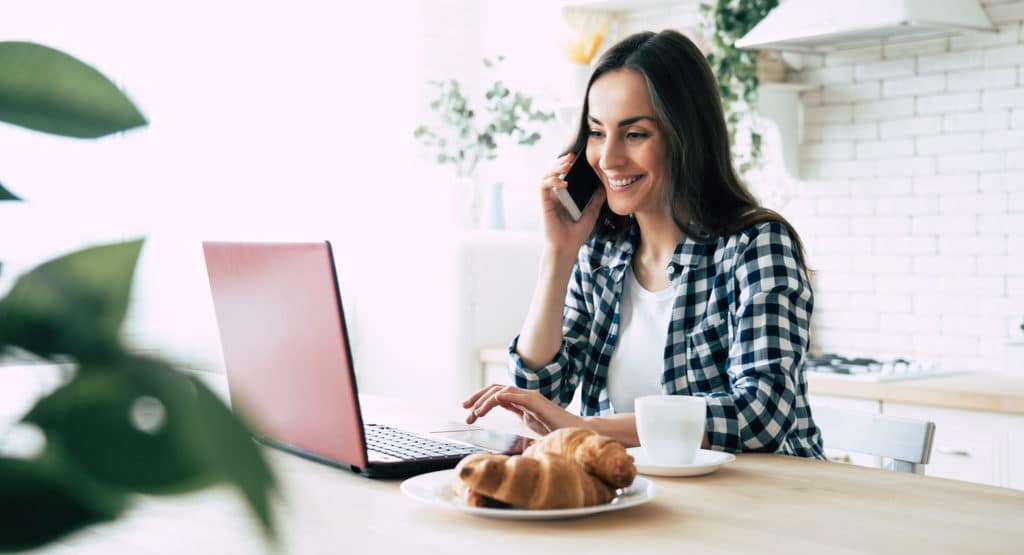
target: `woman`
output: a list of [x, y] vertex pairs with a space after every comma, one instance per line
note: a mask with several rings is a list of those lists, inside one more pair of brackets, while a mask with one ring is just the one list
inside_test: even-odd
[[[574, 155], [563, 155], [541, 182], [545, 246], [535, 293], [521, 333], [508, 348], [515, 386], [491, 385], [465, 400], [469, 424], [498, 406], [513, 411], [537, 433], [572, 426], [585, 426], [633, 447], [639, 444], [632, 406], [636, 396], [655, 393], [701, 396], [707, 400], [705, 447], [729, 451], [765, 451], [824, 459], [820, 438], [807, 404], [804, 362], [808, 348], [812, 298], [801, 241], [792, 226], [778, 214], [761, 207], [740, 182], [731, 164], [728, 135], [715, 79], [701, 52], [679, 32], [634, 34], [611, 48], [601, 59], [591, 77], [573, 152], [582, 152], [604, 183], [578, 222], [572, 222], [552, 189], [567, 187], [561, 176], [569, 169]], [[581, 390], [581, 417], [565, 410], [578, 386]]]

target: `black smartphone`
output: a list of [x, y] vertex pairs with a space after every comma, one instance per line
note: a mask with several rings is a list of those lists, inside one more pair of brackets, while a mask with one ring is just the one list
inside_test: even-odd
[[586, 158], [585, 150], [576, 155], [573, 163], [563, 179], [567, 182], [567, 188], [557, 188], [555, 193], [574, 221], [579, 221], [585, 208], [589, 205], [595, 193], [603, 184]]

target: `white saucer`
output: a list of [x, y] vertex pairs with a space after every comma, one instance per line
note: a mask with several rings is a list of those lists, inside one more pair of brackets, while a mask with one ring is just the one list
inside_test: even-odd
[[627, 448], [628, 453], [635, 459], [635, 464], [639, 473], [648, 475], [672, 477], [699, 476], [708, 474], [713, 472], [723, 465], [735, 460], [735, 456], [731, 453], [702, 449], [698, 451], [692, 464], [685, 465], [656, 465], [649, 462], [642, 447]]
[[454, 510], [479, 516], [502, 519], [527, 520], [541, 520], [575, 518], [604, 512], [621, 510], [648, 502], [656, 497], [658, 489], [655, 483], [642, 477], [636, 477], [632, 485], [618, 492], [617, 496], [608, 504], [572, 509], [544, 510], [504, 509], [473, 507], [467, 506], [451, 489], [456, 470], [443, 470], [410, 478], [402, 482], [400, 488], [405, 495], [422, 502], [444, 509]]

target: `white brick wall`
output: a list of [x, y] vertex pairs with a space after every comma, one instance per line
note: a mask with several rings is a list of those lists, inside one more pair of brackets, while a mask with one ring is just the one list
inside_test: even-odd
[[802, 95], [805, 113], [798, 200], [781, 209], [806, 237], [818, 299], [814, 319], [814, 349], [848, 354], [902, 357], [979, 370], [1006, 370], [1001, 349], [1011, 340], [1024, 340], [1018, 328], [1024, 315], [1024, 10], [1024, 0], [983, 3], [999, 30], [993, 34], [982, 33], [865, 48], [821, 56], [798, 79], [820, 86]]

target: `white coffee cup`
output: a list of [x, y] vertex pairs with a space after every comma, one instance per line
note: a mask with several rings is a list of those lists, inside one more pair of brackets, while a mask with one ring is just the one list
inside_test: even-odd
[[636, 398], [634, 404], [637, 429], [643, 451], [650, 464], [662, 466], [675, 466], [692, 464], [703, 439], [706, 423], [706, 402], [704, 398], [681, 395], [650, 395]]

